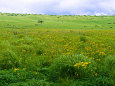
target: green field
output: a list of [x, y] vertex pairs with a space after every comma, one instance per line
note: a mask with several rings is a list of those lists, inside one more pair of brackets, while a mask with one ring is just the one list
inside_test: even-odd
[[115, 16], [87, 16], [55, 15], [48, 15], [22, 14], [18, 14], [0, 13], [0, 86], [114, 86], [115, 84], [115, 20]]
[[[115, 29], [115, 16], [75, 16], [67, 15], [63, 16], [59, 15], [55, 16], [56, 15], [37, 15], [33, 14], [35, 15], [19, 14], [11, 14], [5, 13], [7, 14], [0, 13], [0, 28], [9, 28], [13, 29], [11, 28], [18, 29], [42, 29], [40, 28], [45, 29], [43, 28], [48, 29]], [[39, 23], [39, 21], [43, 21], [43, 24]]]

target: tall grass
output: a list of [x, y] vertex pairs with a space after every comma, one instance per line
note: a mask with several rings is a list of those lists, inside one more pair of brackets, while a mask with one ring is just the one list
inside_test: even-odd
[[81, 86], [114, 86], [115, 65], [115, 31], [113, 30], [72, 30], [68, 29], [68, 30], [61, 29], [59, 30], [55, 29], [51, 30], [45, 29], [0, 29], [0, 85], [3, 86], [21, 86], [19, 85], [28, 86]]

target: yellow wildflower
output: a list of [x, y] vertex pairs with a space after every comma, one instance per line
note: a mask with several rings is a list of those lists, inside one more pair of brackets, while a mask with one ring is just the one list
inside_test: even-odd
[[33, 72], [36, 76], [38, 73], [39, 72], [33, 71]]
[[23, 70], [26, 70], [26, 68], [23, 68]]
[[99, 52], [99, 55], [106, 55], [105, 52]]
[[26, 50], [22, 50], [22, 52], [26, 52]]
[[96, 61], [100, 61], [102, 59], [96, 59]]
[[97, 73], [95, 73], [94, 76], [97, 76]]
[[15, 72], [19, 70], [20, 69], [16, 68], [14, 70]]
[[85, 67], [86, 66], [90, 63], [92, 62], [79, 62], [81, 63], [77, 63], [73, 66], [77, 67], [81, 66]]

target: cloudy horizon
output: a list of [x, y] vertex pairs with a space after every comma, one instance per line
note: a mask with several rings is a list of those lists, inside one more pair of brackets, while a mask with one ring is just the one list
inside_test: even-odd
[[36, 14], [41, 14], [58, 15], [115, 15], [115, 0], [94, 0], [96, 1], [92, 0], [0, 0], [0, 12], [7, 13], [19, 13]]

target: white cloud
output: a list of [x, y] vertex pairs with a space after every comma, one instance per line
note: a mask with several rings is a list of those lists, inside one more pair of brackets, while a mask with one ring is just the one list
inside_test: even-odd
[[25, 13], [23, 14], [27, 13], [25, 14], [29, 13], [27, 14], [32, 13], [30, 10], [25, 8], [17, 10], [16, 9], [4, 8], [0, 8], [0, 12], [9, 13]]
[[8, 12], [25, 13], [36, 13], [40, 14], [38, 13], [53, 14], [78, 14], [82, 15], [86, 14], [89, 15], [89, 14], [93, 15], [98, 13], [99, 14], [109, 14], [113, 15], [114, 14], [115, 16], [115, 0], [0, 0], [0, 11], [3, 12]]
[[115, 1], [113, 0], [109, 0], [103, 3], [100, 3], [101, 8], [105, 10], [107, 12], [111, 14], [115, 14]]

